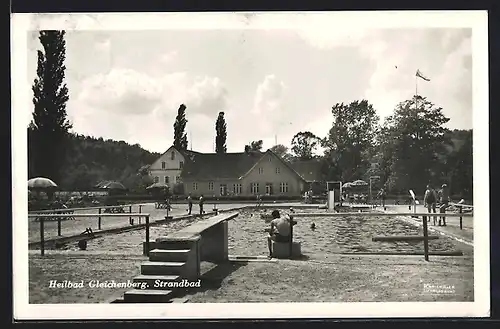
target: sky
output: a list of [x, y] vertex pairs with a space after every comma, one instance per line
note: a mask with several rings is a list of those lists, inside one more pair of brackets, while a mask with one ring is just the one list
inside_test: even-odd
[[[180, 104], [186, 104], [187, 128], [189, 148], [202, 152], [214, 152], [215, 122], [220, 111], [224, 111], [227, 124], [227, 152], [242, 152], [246, 143], [262, 139], [266, 150], [277, 143], [289, 146], [296, 132], [308, 130], [321, 137], [326, 136], [332, 124], [331, 108], [337, 103], [368, 99], [382, 119], [391, 114], [398, 103], [412, 97], [417, 92], [441, 108], [449, 119], [448, 128], [472, 129], [472, 61], [471, 28], [355, 28], [332, 25], [328, 19], [300, 20], [286, 28], [233, 28], [189, 29], [175, 28], [143, 30], [115, 30], [103, 28], [99, 30], [69, 30], [66, 35], [66, 80], [70, 96], [67, 106], [68, 117], [76, 133], [140, 144], [144, 149], [162, 153], [172, 144], [174, 120]], [[31, 85], [36, 73], [37, 50], [41, 48], [37, 32], [30, 32], [28, 39], [28, 79]], [[414, 79], [417, 68], [429, 78], [429, 82]]]

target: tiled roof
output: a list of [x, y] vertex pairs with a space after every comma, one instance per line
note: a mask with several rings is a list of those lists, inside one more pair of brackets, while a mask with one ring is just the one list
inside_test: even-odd
[[313, 159], [311, 160], [299, 160], [291, 162], [291, 166], [304, 180], [308, 182], [317, 181], [323, 181], [322, 172], [322, 163], [317, 160]]
[[213, 153], [202, 153], [190, 151], [184, 151], [185, 161], [184, 167], [181, 175], [183, 179], [193, 179], [193, 178], [205, 180], [228, 179], [238, 179], [245, 174], [261, 159], [264, 154], [263, 152], [235, 153], [225, 153], [221, 154]]

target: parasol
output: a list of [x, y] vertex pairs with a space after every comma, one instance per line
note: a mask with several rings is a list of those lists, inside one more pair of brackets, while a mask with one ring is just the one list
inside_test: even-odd
[[350, 182], [346, 182], [348, 183], [344, 183], [342, 186], [343, 189], [347, 189], [352, 187], [352, 183]]
[[156, 189], [167, 189], [170, 187], [167, 184], [158, 182], [156, 183], [154, 183], [146, 188], [147, 190]]
[[105, 189], [124, 190], [128, 189], [124, 186], [124, 185], [119, 182], [114, 181], [110, 181], [103, 184], [100, 187], [100, 188]]
[[47, 178], [41, 177], [37, 177], [29, 180], [28, 181], [28, 189], [31, 190], [41, 189], [56, 188], [58, 187], [56, 183], [51, 180]]
[[362, 180], [357, 180], [351, 183], [353, 184], [351, 185], [356, 186], [367, 186], [368, 184], [368, 183]]

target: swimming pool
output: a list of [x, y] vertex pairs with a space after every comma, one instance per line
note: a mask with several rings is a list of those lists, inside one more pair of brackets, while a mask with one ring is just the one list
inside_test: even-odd
[[[372, 241], [372, 237], [382, 235], [423, 235], [421, 228], [396, 218], [382, 216], [378, 217], [346, 216], [339, 217], [298, 217], [294, 219], [298, 222], [294, 227], [294, 241], [302, 241], [302, 253], [306, 255], [311, 254], [356, 253], [423, 253], [425, 244], [421, 241], [398, 241], [384, 242]], [[260, 218], [262, 211], [243, 210], [238, 217], [229, 222], [229, 244], [230, 254], [243, 255], [264, 255], [268, 254], [265, 229], [269, 228], [269, 224]], [[450, 252], [459, 250], [457, 242], [450, 238], [440, 235], [438, 240], [429, 240], [429, 252]], [[316, 230], [309, 228], [314, 221]]]

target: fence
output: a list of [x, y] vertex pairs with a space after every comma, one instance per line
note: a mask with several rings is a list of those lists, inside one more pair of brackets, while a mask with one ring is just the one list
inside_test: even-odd
[[[45, 218], [63, 217], [67, 217], [67, 214], [28, 214], [28, 217], [35, 217], [39, 219], [40, 227], [40, 247], [42, 257], [45, 253], [45, 236], [44, 231]], [[146, 213], [129, 213], [128, 215], [141, 218], [141, 217], [145, 217], [145, 225], [146, 244], [149, 244], [150, 228], [150, 214]], [[123, 214], [102, 214], [72, 214], [73, 217], [123, 217]], [[86, 228], [85, 232], [81, 233], [81, 234], [68, 237], [67, 240], [85, 240], [86, 236], [86, 233], [92, 233], [93, 236], [92, 231], [88, 232]], [[143, 225], [140, 223], [133, 228], [139, 228]]]
[[426, 261], [429, 261], [429, 254], [428, 245], [429, 239], [428, 230], [427, 217], [433, 216], [450, 217], [459, 217], [461, 222], [462, 217], [473, 217], [472, 213], [427, 213], [410, 212], [400, 213], [371, 212], [338, 212], [323, 212], [319, 213], [294, 213], [292, 217], [343, 217], [347, 216], [364, 217], [422, 217], [423, 235], [422, 239], [424, 243], [424, 256]]
[[[464, 208], [468, 209], [472, 209], [475, 208], [471, 205], [466, 205], [459, 203], [451, 203], [448, 205], [457, 207], [459, 210], [459, 214], [462, 214]], [[463, 228], [463, 216], [460, 216], [459, 219], [460, 227], [461, 231]]]
[[[142, 207], [145, 205], [139, 204], [127, 204], [125, 205], [106, 206], [86, 207], [76, 208], [54, 209], [33, 211], [29, 213], [29, 217], [33, 218], [37, 220], [42, 217], [38, 215], [51, 215], [49, 216], [44, 216], [44, 218], [55, 219], [57, 220], [57, 235], [60, 236], [62, 235], [61, 230], [62, 229], [61, 225], [62, 220], [75, 219], [74, 212], [77, 211], [83, 211], [96, 210], [98, 211], [97, 216], [94, 216], [94, 214], [85, 214], [88, 216], [76, 216], [78, 217], [98, 217], [98, 230], [102, 230], [102, 218], [107, 212], [114, 213], [126, 214], [125, 208], [128, 208], [129, 221], [132, 226], [134, 224], [133, 217], [137, 217], [132, 215], [132, 208], [137, 205], [138, 209], [138, 214], [142, 213]], [[143, 216], [139, 216], [139, 225], [140, 223], [140, 218]]]

